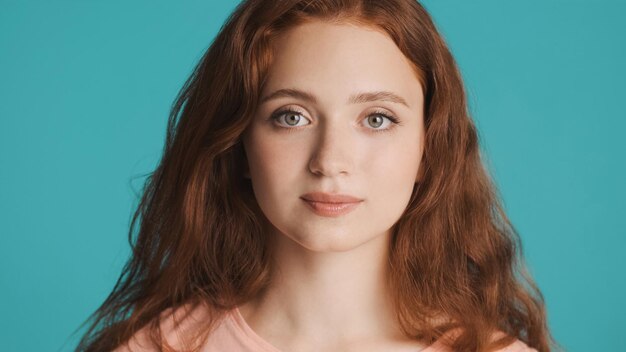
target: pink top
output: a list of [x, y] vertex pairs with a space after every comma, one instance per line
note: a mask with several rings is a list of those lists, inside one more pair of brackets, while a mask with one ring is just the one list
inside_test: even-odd
[[[261, 337], [248, 325], [238, 309], [235, 308], [225, 316], [221, 323], [213, 332], [209, 337], [206, 344], [201, 352], [235, 351], [246, 352], [282, 352]], [[521, 341], [517, 340], [516, 342], [498, 351], [501, 352], [538, 352], [534, 349], [529, 347]], [[422, 350], [422, 352], [449, 352], [449, 349], [442, 345], [441, 341], [438, 341]]]
[[[241, 314], [238, 308], [234, 308], [223, 317], [217, 324], [214, 330], [211, 332], [200, 352], [282, 352], [258, 335], [247, 323]], [[128, 344], [119, 347], [113, 352], [145, 352], [155, 350], [146, 346], [147, 339], [145, 331], [140, 330], [131, 340]], [[502, 349], [497, 352], [537, 352], [537, 350], [529, 347], [522, 341], [516, 340], [514, 343]], [[175, 347], [179, 348], [177, 336], [177, 332], [172, 331], [170, 322], [163, 322], [162, 327], [166, 340]], [[438, 341], [422, 350], [422, 352], [452, 352], [438, 340]], [[182, 329], [186, 329], [185, 324], [183, 324]]]

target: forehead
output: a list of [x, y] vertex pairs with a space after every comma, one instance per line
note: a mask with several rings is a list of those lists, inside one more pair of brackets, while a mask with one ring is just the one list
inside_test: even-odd
[[264, 88], [264, 94], [283, 88], [298, 88], [311, 91], [323, 98], [339, 97], [343, 99], [356, 91], [391, 91], [403, 96], [410, 105], [417, 105], [421, 91], [421, 85], [411, 62], [404, 55], [389, 36], [378, 30], [368, 27], [351, 24], [339, 24], [316, 21], [299, 25], [279, 35], [272, 41], [273, 59]]

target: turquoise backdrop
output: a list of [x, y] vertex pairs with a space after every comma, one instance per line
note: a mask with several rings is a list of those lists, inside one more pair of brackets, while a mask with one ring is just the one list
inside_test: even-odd
[[[3, 351], [71, 351], [79, 336], [70, 334], [108, 296], [129, 253], [127, 230], [144, 174], [152, 170], [163, 146], [168, 109], [179, 89], [237, 1], [14, 1], [0, 0], [0, 331]], [[626, 254], [625, 206], [626, 135], [626, 1], [572, 1], [430, 0], [425, 3], [448, 42], [462, 70], [487, 161], [503, 197], [508, 214], [522, 236], [528, 266], [544, 293], [548, 308], [549, 323], [557, 340], [569, 351], [626, 351]]]

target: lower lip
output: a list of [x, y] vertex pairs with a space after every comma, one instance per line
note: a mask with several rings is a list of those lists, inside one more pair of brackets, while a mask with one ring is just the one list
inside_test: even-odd
[[321, 216], [334, 217], [346, 214], [350, 212], [356, 208], [361, 202], [345, 203], [327, 203], [304, 200], [315, 213]]

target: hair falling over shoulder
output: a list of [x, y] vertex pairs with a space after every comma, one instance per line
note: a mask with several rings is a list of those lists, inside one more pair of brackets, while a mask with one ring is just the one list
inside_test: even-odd
[[[389, 278], [399, 321], [406, 335], [429, 343], [457, 327], [461, 333], [449, 344], [454, 351], [491, 351], [519, 339], [539, 351], [550, 351], [555, 343], [549, 333], [543, 297], [524, 266], [519, 237], [504, 212], [495, 187], [481, 161], [476, 127], [469, 115], [462, 79], [453, 57], [424, 7], [414, 0], [251, 0], [241, 2], [225, 23], [179, 93], [172, 107], [162, 159], [146, 181], [128, 233], [133, 252], [109, 296], [84, 324], [90, 323], [76, 351], [110, 351], [126, 342], [140, 330], [146, 331], [156, 350], [174, 350], [164, 339], [159, 322], [171, 310], [185, 306], [205, 305], [211, 314], [204, 325], [192, 331], [185, 346], [196, 351], [213, 324], [224, 312], [257, 296], [269, 282], [271, 257], [266, 246], [266, 221], [254, 198], [250, 181], [243, 176], [247, 161], [240, 139], [255, 111], [266, 74], [272, 61], [271, 42], [275, 36], [308, 20], [354, 23], [384, 31], [414, 65], [425, 92], [424, 118], [426, 134], [422, 180], [416, 186], [404, 214], [394, 226], [389, 248], [393, 275]], [[494, 331], [505, 332], [504, 338], [496, 341], [489, 339]]]

